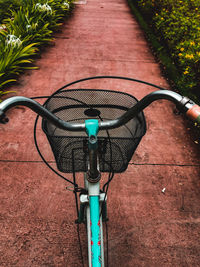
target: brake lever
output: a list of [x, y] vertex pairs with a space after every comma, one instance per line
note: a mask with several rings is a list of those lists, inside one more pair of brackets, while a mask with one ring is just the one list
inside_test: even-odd
[[7, 118], [4, 112], [5, 111], [0, 110], [0, 122], [1, 124], [5, 124], [9, 122], [8, 116]]

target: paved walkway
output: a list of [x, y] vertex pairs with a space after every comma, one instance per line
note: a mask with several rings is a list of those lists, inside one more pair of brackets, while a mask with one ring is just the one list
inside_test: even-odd
[[[154, 104], [145, 110], [148, 130], [132, 160], [126, 173], [117, 175], [110, 186], [109, 197], [109, 249], [110, 267], [123, 266], [129, 267], [136, 266], [198, 266], [200, 261], [200, 247], [199, 243], [200, 229], [200, 173], [199, 152], [189, 133], [186, 124], [180, 116], [173, 115], [173, 104], [162, 101]], [[34, 147], [32, 134], [33, 122], [35, 115], [29, 110], [22, 108], [18, 108], [10, 113], [10, 123], [5, 126], [0, 126], [1, 139], [0, 144], [0, 160], [1, 178], [0, 201], [0, 266], [34, 267], [39, 266], [61, 266], [77, 267], [81, 264], [75, 223], [75, 207], [72, 194], [65, 190], [66, 183], [55, 176], [41, 161]], [[89, 0], [86, 5], [78, 5], [69, 21], [62, 28], [62, 32], [56, 34], [55, 46], [48, 48], [37, 62], [40, 70], [28, 72], [20, 78], [20, 85], [14, 87], [20, 95], [31, 96], [48, 95], [65, 84], [81, 78], [98, 75], [116, 75], [137, 78], [169, 88], [168, 84], [161, 74], [158, 64], [155, 60], [137, 23], [132, 16], [126, 1], [121, 0], [93, 1]], [[152, 87], [125, 82], [100, 80], [89, 83], [84, 83], [81, 87], [86, 87], [119, 90], [133, 94], [139, 99], [153, 90]], [[54, 160], [44, 136], [39, 130], [39, 141], [41, 148], [48, 160]], [[85, 230], [82, 224], [81, 229], [84, 259], [87, 253], [84, 235]], [[165, 193], [161, 193], [163, 188], [167, 188]]]

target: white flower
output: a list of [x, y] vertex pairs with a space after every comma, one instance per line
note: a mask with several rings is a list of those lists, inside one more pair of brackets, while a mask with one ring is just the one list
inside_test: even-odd
[[63, 6], [67, 8], [68, 10], [70, 7], [69, 3], [65, 2], [63, 2]]
[[36, 3], [38, 4], [35, 4], [35, 9], [36, 9], [39, 8], [37, 9], [41, 8], [42, 5], [40, 3]]
[[52, 9], [47, 3], [42, 5], [43, 4], [38, 3], [35, 5], [35, 9], [37, 9], [42, 12], [46, 12], [52, 14]]
[[26, 25], [26, 30], [28, 31], [32, 29], [32, 26], [29, 24]]
[[7, 25], [1, 24], [0, 26], [0, 30], [6, 30], [7, 29], [6, 26]]
[[18, 48], [22, 43], [22, 41], [18, 37], [14, 35], [8, 34], [5, 42], [8, 47], [9, 45], [15, 47], [17, 46]]

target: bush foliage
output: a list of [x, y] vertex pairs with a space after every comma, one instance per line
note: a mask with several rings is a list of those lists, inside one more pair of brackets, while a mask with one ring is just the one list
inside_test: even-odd
[[20, 4], [21, 3], [17, 0], [0, 0], [0, 23], [2, 23], [3, 19], [4, 19], [11, 16], [11, 10], [17, 10], [19, 8]]
[[40, 46], [48, 43], [53, 40], [52, 36], [52, 32], [60, 25], [63, 18], [69, 14], [72, 7], [72, 1], [70, 0], [29, 0], [0, 0], [0, 74], [0, 96], [4, 94], [3, 88], [11, 82], [16, 81], [16, 77], [24, 70], [29, 68], [34, 69], [32, 64], [34, 55], [39, 51]]
[[200, 84], [200, 0], [183, 1], [177, 0], [138, 0], [137, 4], [146, 19], [151, 25], [161, 42], [164, 43], [168, 50], [170, 55], [178, 68], [179, 68], [181, 75], [178, 86], [188, 88], [200, 96], [200, 90], [198, 89]]

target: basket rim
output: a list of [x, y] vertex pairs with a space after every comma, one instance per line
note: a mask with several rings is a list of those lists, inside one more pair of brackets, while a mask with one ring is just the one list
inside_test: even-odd
[[[44, 106], [46, 107], [51, 99], [56, 98], [57, 95], [62, 93], [64, 92], [68, 92], [87, 91], [97, 91], [115, 93], [127, 96], [138, 102], [138, 99], [132, 95], [128, 93], [114, 90], [102, 89], [91, 89], [85, 88], [87, 89], [79, 88], [77, 89], [66, 89], [55, 92], [50, 96], [49, 97], [43, 105]], [[73, 138], [85, 138], [82, 136], [68, 136], [50, 135], [47, 130], [46, 128], [47, 124], [47, 120], [43, 119], [42, 120], [42, 129], [45, 134], [50, 137], [61, 138], [68, 138], [66, 137]], [[142, 116], [144, 130], [142, 135], [139, 137], [133, 137], [136, 138], [141, 138], [145, 135], [147, 130], [146, 125], [146, 121], [143, 110], [139, 114], [143, 115]], [[133, 138], [128, 138], [120, 137], [122, 138], [117, 137], [113, 137], [113, 138], [126, 139], [131, 139]], [[97, 138], [101, 138], [100, 136]]]
[[55, 92], [47, 98], [46, 103], [45, 101], [44, 105], [47, 105], [50, 100], [51, 99], [58, 94], [65, 92], [83, 91], [96, 91], [111, 92], [119, 94], [126, 95], [132, 98], [138, 102], [138, 99], [134, 96], [128, 93], [120, 91], [113, 90], [103, 89], [92, 89], [84, 88], [86, 89], [80, 88], [76, 88], [78, 89], [66, 89]]

